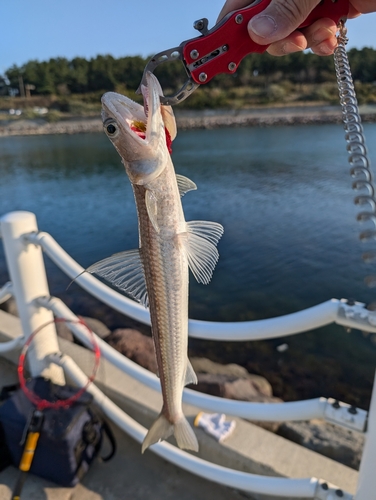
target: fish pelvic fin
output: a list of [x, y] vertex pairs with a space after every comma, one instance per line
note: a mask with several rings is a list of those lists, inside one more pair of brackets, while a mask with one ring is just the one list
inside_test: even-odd
[[199, 383], [198, 382], [198, 379], [196, 374], [190, 361], [187, 358], [187, 364], [185, 376], [185, 380], [184, 385], [195, 384]]
[[184, 449], [192, 450], [197, 452], [199, 447], [196, 435], [184, 415], [174, 424], [170, 423], [165, 416], [162, 409], [161, 413], [158, 417], [149, 430], [143, 442], [141, 452], [144, 453], [144, 451], [152, 445], [162, 440], [166, 439], [173, 434], [174, 434], [176, 440], [179, 448]]

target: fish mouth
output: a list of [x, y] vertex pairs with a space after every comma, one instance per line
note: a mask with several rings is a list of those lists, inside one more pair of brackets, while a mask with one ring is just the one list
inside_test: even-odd
[[176, 126], [171, 107], [160, 106], [160, 97], [163, 93], [157, 78], [151, 72], [146, 75], [147, 86], [142, 85], [141, 89], [144, 100], [144, 107], [129, 98], [120, 94], [113, 92], [109, 92], [103, 95], [102, 100], [102, 119], [105, 132], [117, 148], [116, 143], [117, 136], [122, 135], [123, 141], [128, 142], [128, 149], [132, 149], [136, 147], [138, 150], [151, 147], [155, 150], [160, 148], [160, 142], [166, 144], [169, 152], [171, 153], [171, 144], [176, 135]]

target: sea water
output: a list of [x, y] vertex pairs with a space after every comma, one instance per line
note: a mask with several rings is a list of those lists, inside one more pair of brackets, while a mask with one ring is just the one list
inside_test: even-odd
[[[356, 220], [357, 209], [355, 205], [342, 125], [321, 125], [259, 128], [226, 128], [211, 130], [180, 131], [173, 145], [173, 161], [177, 172], [192, 179], [199, 188], [182, 198], [186, 220], [212, 220], [222, 223], [226, 231], [219, 245], [220, 259], [211, 283], [207, 286], [196, 284], [192, 275], [190, 282], [190, 317], [216, 321], [241, 321], [266, 318], [291, 313], [334, 298], [354, 298], [367, 304], [376, 301], [376, 291], [365, 287], [365, 275], [376, 273], [375, 266], [364, 264], [360, 257], [364, 249], [358, 237], [361, 227]], [[49, 232], [72, 257], [85, 267], [116, 252], [137, 247], [138, 234], [136, 213], [132, 190], [118, 155], [104, 134], [71, 135], [0, 138], [0, 215], [15, 210], [28, 210], [36, 214], [40, 230]], [[192, 343], [194, 352], [213, 356], [223, 361], [240, 362], [255, 372], [262, 372], [262, 366], [269, 366], [277, 374], [285, 369], [291, 374], [291, 365], [297, 360], [307, 367], [304, 374], [332, 363], [329, 374], [336, 379], [333, 391], [343, 379], [362, 386], [365, 394], [369, 394], [376, 357], [376, 349], [372, 336], [365, 337], [359, 332], [348, 334], [340, 327], [331, 327], [288, 339], [249, 344]], [[70, 280], [46, 259], [51, 294], [62, 296], [80, 312], [84, 295], [76, 284], [66, 291]], [[376, 124], [369, 124], [365, 128], [372, 163], [376, 166]], [[325, 378], [320, 382], [315, 374], [315, 388], [302, 395], [324, 395], [328, 383]], [[0, 247], [0, 283], [8, 279], [3, 251]], [[285, 340], [289, 348], [283, 356], [276, 348]], [[120, 326], [118, 318], [111, 326]]]

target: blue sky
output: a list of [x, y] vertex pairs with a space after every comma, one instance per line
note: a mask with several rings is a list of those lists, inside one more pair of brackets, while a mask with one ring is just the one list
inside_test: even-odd
[[[138, 54], [146, 56], [180, 44], [180, 42], [197, 34], [192, 27], [193, 21], [206, 16], [212, 26], [225, 0], [145, 0], [141, 1], [131, 0], [0, 0], [1, 33], [0, 38], [0, 74], [14, 64], [21, 65], [31, 59], [44, 60], [54, 57], [64, 57], [71, 59], [76, 56], [93, 57], [99, 54], [111, 54], [115, 57]], [[365, 46], [376, 48], [376, 14], [369, 14], [348, 22], [349, 36], [350, 40], [349, 47], [361, 48]]]

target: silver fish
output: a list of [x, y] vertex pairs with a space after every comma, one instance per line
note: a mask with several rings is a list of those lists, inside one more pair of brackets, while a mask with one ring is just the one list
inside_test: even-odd
[[161, 88], [155, 76], [150, 73], [147, 77], [147, 86], [143, 86], [144, 107], [117, 93], [109, 92], [102, 97], [102, 118], [105, 131], [121, 157], [134, 191], [139, 223], [139, 249], [118, 253], [91, 266], [86, 270], [96, 274], [150, 309], [152, 332], [163, 396], [163, 405], [161, 413], [148, 432], [142, 446], [142, 452], [153, 444], [174, 434], [179, 447], [198, 451], [197, 439], [182, 410], [182, 393], [185, 385], [198, 382], [187, 355], [188, 331], [188, 271], [189, 267], [199, 282], [207, 284], [210, 280], [219, 256], [216, 245], [223, 233], [223, 227], [217, 223], [202, 221], [185, 222], [180, 198], [188, 191], [197, 189], [196, 185], [186, 177], [176, 175], [166, 143], [169, 135], [172, 141], [176, 135], [176, 126], [172, 108], [160, 105]]

